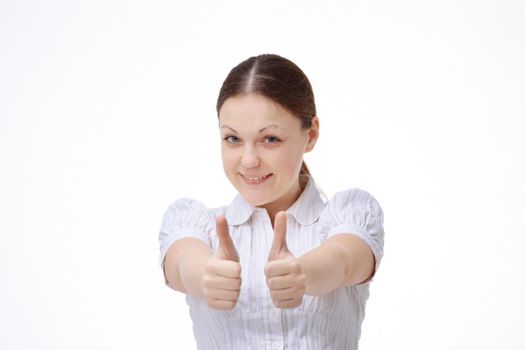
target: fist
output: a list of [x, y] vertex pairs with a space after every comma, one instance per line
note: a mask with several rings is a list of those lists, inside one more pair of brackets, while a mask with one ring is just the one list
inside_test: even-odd
[[278, 212], [275, 218], [274, 227], [274, 238], [268, 258], [268, 262], [265, 267], [266, 282], [269, 289], [273, 304], [279, 308], [294, 308], [302, 304], [305, 288], [305, 274], [299, 262], [295, 257], [288, 249], [286, 242], [286, 214], [283, 212]]
[[205, 299], [208, 305], [213, 308], [223, 310], [233, 309], [239, 297], [241, 285], [241, 266], [239, 262], [239, 257], [229, 233], [228, 225], [225, 217], [221, 215], [216, 218], [216, 229], [218, 240], [218, 245], [217, 249], [207, 262], [201, 283]]

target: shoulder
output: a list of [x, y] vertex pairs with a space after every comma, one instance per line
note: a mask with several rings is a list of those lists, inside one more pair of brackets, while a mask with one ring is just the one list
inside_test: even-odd
[[210, 236], [214, 228], [214, 216], [206, 206], [198, 200], [187, 198], [179, 198], [169, 204], [164, 213], [159, 233], [160, 251], [159, 263], [162, 263], [169, 247], [177, 240], [186, 237], [199, 239], [209, 246], [211, 246]]
[[352, 230], [352, 232], [379, 232], [383, 230], [383, 211], [378, 201], [368, 192], [359, 188], [352, 188], [335, 193], [326, 204], [320, 216], [319, 220], [321, 224], [326, 226], [329, 231]]
[[195, 212], [203, 212], [208, 211], [205, 205], [201, 202], [195, 199], [181, 197], [170, 203], [165, 213], [182, 213], [189, 214]]
[[333, 195], [326, 204], [325, 211], [345, 211], [360, 208], [367, 208], [375, 214], [378, 215], [382, 215], [382, 209], [376, 198], [370, 193], [360, 188], [353, 188], [338, 192]]
[[180, 219], [185, 217], [186, 219], [192, 218], [196, 219], [201, 218], [206, 218], [210, 219], [214, 218], [218, 215], [223, 215], [228, 207], [229, 206], [224, 206], [212, 208], [208, 207], [200, 201], [192, 198], [180, 197], [174, 201], [169, 204], [164, 214], [164, 221], [177, 218]]
[[175, 224], [182, 225], [190, 223], [196, 223], [200, 221], [202, 223], [208, 221], [212, 216], [211, 211], [201, 202], [195, 199], [181, 197], [169, 204], [163, 215], [163, 223], [166, 224], [171, 225]]
[[327, 233], [326, 236], [327, 239], [337, 234], [346, 233], [350, 233], [356, 235], [364, 240], [370, 247], [376, 259], [376, 270], [382, 257], [384, 240], [383, 213], [381, 206], [374, 196], [365, 190], [358, 188], [352, 188], [347, 190], [338, 192], [328, 201], [320, 217], [320, 221]]

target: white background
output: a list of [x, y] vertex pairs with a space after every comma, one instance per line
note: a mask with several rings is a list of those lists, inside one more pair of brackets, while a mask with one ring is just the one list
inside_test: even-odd
[[525, 348], [524, 256], [525, 162], [525, 1], [318, 1], [306, 2], [258, 1], [1, 1], [0, 6], [0, 349], [190, 349], [195, 347], [185, 296], [165, 287], [158, 263], [158, 231], [165, 208], [179, 196], [196, 198], [211, 207], [228, 204], [236, 193], [222, 172], [215, 105], [221, 83], [233, 66], [252, 55], [275, 52], [299, 64], [313, 83], [321, 125], [321, 137], [314, 151], [304, 158], [327, 196], [354, 186], [371, 192], [381, 204], [385, 215], [385, 256], [372, 287], [361, 339], [361, 349], [519, 349]]

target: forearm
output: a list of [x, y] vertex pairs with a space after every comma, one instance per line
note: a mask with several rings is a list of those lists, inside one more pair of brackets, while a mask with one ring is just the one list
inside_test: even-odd
[[374, 255], [366, 243], [360, 238], [352, 234], [346, 234], [338, 234], [330, 238], [319, 247], [308, 252], [299, 258], [301, 264], [306, 277], [306, 281], [305, 294], [317, 296], [323, 295], [339, 287], [358, 284], [367, 281], [373, 276], [375, 263]]
[[342, 285], [345, 278], [345, 256], [339, 247], [333, 244], [325, 243], [324, 244], [306, 253], [298, 258], [306, 277], [305, 284], [305, 295], [320, 296], [326, 294]]
[[209, 260], [213, 253], [203, 242], [192, 240], [183, 240], [175, 242], [168, 252], [165, 259], [165, 269], [166, 281], [169, 286], [176, 290], [196, 297], [202, 299], [204, 298], [201, 283], [207, 261]]

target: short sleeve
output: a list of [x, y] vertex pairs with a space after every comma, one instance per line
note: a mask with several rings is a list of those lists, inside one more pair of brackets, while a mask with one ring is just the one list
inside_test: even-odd
[[169, 247], [176, 241], [181, 238], [190, 237], [198, 239], [210, 246], [210, 232], [212, 228], [213, 216], [203, 204], [195, 200], [184, 198], [180, 198], [171, 204], [164, 213], [159, 234], [160, 253], [159, 260], [159, 265], [163, 268], [164, 259]]
[[357, 188], [354, 188], [349, 190], [336, 193], [328, 202], [320, 218], [321, 223], [327, 227], [326, 240], [337, 234], [345, 233], [357, 235], [367, 243], [375, 257], [375, 270], [376, 272], [383, 256], [384, 234], [382, 209], [377, 201], [372, 195], [365, 191]]

